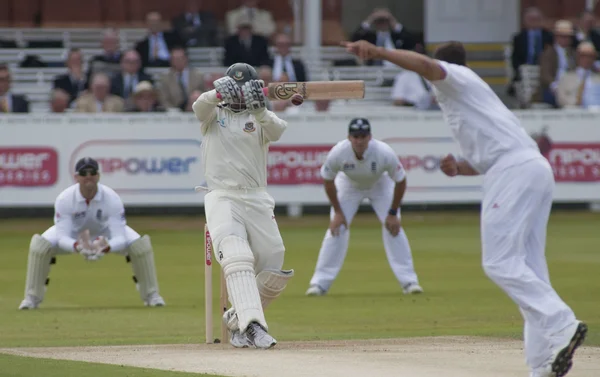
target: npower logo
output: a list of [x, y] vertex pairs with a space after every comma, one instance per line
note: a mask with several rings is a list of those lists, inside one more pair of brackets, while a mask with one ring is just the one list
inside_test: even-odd
[[200, 141], [193, 139], [135, 139], [131, 140], [90, 140], [80, 145], [71, 156], [71, 167], [81, 157], [91, 157], [97, 160], [100, 166], [101, 182], [111, 187], [117, 191], [136, 193], [152, 193], [163, 194], [193, 191], [193, 187], [203, 180], [202, 167], [200, 163]]

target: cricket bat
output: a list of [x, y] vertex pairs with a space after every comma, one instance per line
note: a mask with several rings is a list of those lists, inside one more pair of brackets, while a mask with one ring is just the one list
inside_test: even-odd
[[[365, 90], [365, 84], [363, 80], [348, 80], [344, 81], [318, 81], [296, 82], [276, 82], [268, 84], [266, 88], [263, 88], [266, 97], [272, 100], [288, 100], [296, 93], [302, 95], [305, 100], [325, 100], [348, 99], [360, 99], [364, 98]], [[221, 95], [217, 92], [217, 97], [221, 100]]]

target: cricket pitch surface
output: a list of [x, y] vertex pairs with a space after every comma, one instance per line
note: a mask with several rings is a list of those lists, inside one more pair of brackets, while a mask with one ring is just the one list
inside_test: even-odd
[[[0, 353], [24, 356], [111, 364], [179, 371], [214, 374], [236, 377], [312, 377], [316, 376], [337, 377], [396, 376], [425, 377], [528, 377], [528, 371], [525, 365], [521, 341], [471, 337], [431, 337], [427, 338], [414, 338], [371, 340], [281, 342], [272, 350], [236, 349], [227, 344], [153, 345], [128, 346], [78, 347], [22, 348], [0, 349]], [[600, 377], [600, 348], [582, 347], [575, 354], [574, 366], [567, 377]]]

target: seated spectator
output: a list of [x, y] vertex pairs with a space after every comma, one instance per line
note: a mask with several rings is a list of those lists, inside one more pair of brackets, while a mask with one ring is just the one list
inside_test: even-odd
[[29, 113], [29, 103], [25, 96], [11, 93], [11, 76], [8, 65], [4, 64], [0, 64], [0, 113]]
[[171, 52], [171, 69], [161, 77], [159, 88], [160, 103], [166, 108], [178, 108], [182, 110], [186, 108], [188, 99], [189, 93], [195, 90], [204, 91], [204, 79], [202, 73], [196, 68], [190, 67], [186, 51], [184, 48], [174, 48]]
[[238, 20], [238, 27], [237, 34], [226, 39], [224, 47], [225, 48], [223, 65], [227, 67], [240, 62], [255, 66], [259, 66], [264, 64], [268, 65], [270, 58], [268, 50], [268, 40], [262, 36], [254, 34], [251, 22], [246, 16], [241, 16]]
[[572, 48], [572, 38], [574, 34], [571, 22], [566, 20], [560, 20], [555, 23], [554, 34], [555, 44], [546, 46], [540, 58], [540, 82], [537, 91], [534, 95], [534, 102], [543, 102], [549, 104], [554, 107], [557, 107], [555, 93], [558, 81], [564, 72], [575, 68], [574, 52]]
[[410, 106], [420, 110], [430, 110], [439, 109], [436, 102], [435, 97], [432, 92], [432, 87], [430, 83], [418, 74], [412, 71], [404, 70], [395, 77], [394, 83], [391, 94], [391, 98], [395, 106]]
[[258, 9], [258, 0], [243, 0], [241, 6], [226, 13], [226, 17], [227, 31], [228, 35], [233, 35], [237, 32], [238, 26], [238, 19], [242, 16], [248, 19], [253, 29], [255, 34], [259, 35], [268, 39], [272, 36], [276, 29], [276, 25], [273, 19], [271, 12], [263, 9]]
[[186, 112], [193, 112], [192, 104], [193, 106], [193, 104], [202, 93], [202, 92], [198, 90], [194, 90], [189, 94], [187, 104], [185, 109], [183, 110]]
[[50, 96], [50, 113], [62, 113], [66, 112], [69, 108], [70, 104], [70, 94], [62, 89], [52, 89]]
[[577, 47], [579, 43], [587, 41], [592, 43], [597, 52], [600, 52], [600, 32], [596, 28], [596, 21], [594, 12], [585, 10], [587, 11], [582, 12], [578, 23], [578, 27], [573, 37], [573, 48]]
[[141, 81], [136, 87], [133, 96], [132, 101], [128, 103], [126, 110], [128, 112], [163, 112], [166, 110], [158, 103], [158, 94], [152, 83], [148, 81]]
[[290, 81], [295, 82], [301, 82], [308, 81], [304, 64], [301, 60], [292, 58], [291, 53], [292, 39], [286, 34], [280, 33], [275, 38], [275, 50], [276, 52], [273, 58], [269, 62], [269, 64], [272, 68], [273, 81], [277, 82], [281, 82], [280, 76], [283, 72], [287, 73]]
[[151, 12], [146, 16], [146, 20], [148, 31], [148, 36], [143, 40], [137, 43], [135, 47], [140, 56], [143, 67], [168, 67], [170, 58], [170, 50], [176, 46], [181, 46], [184, 44], [175, 33], [170, 31], [163, 31], [162, 20], [161, 14], [157, 12]]
[[74, 48], [69, 51], [66, 63], [68, 73], [62, 75], [58, 75], [54, 80], [53, 85], [53, 89], [61, 89], [69, 93], [70, 97], [69, 105], [71, 105], [81, 92], [85, 91], [86, 85], [86, 78], [83, 71], [83, 58], [81, 50]]
[[110, 94], [110, 78], [104, 73], [97, 73], [92, 76], [92, 79], [89, 92], [81, 95], [75, 102], [75, 111], [83, 113], [100, 113], [104, 112], [109, 113], [123, 112], [124, 108], [124, 100], [118, 96]]
[[[352, 37], [353, 42], [361, 39], [366, 40], [375, 45], [389, 49], [400, 49], [413, 50], [417, 42], [415, 36], [404, 28], [402, 24], [398, 22], [388, 9], [375, 9], [359, 27], [354, 33]], [[367, 65], [377, 65], [396, 66], [391, 63], [378, 60], [371, 60], [364, 62]]]
[[149, 81], [153, 83], [152, 77], [141, 70], [141, 62], [139, 54], [136, 50], [128, 50], [122, 55], [121, 64], [121, 72], [116, 75], [112, 80], [111, 87], [111, 94], [117, 95], [124, 99], [128, 99], [138, 83], [144, 81]]
[[172, 21], [172, 26], [173, 30], [186, 47], [211, 47], [218, 46], [217, 37], [218, 24], [215, 16], [212, 12], [206, 11], [200, 11], [201, 7], [198, 0], [188, 0], [186, 3], [186, 9], [184, 13], [176, 17]]
[[584, 108], [600, 106], [600, 74], [593, 71], [593, 67], [598, 54], [593, 44], [587, 41], [583, 41], [578, 45], [577, 52], [577, 66], [575, 70], [569, 71], [564, 73], [558, 82], [556, 93], [557, 100], [560, 107], [577, 108]]
[[122, 53], [120, 52], [119, 35], [115, 29], [108, 29], [103, 34], [101, 45], [103, 50], [101, 54], [93, 56], [90, 60], [88, 68], [87, 81], [90, 79], [92, 74], [98, 72], [102, 72], [106, 73], [111, 77], [115, 71], [118, 71]]
[[[540, 57], [546, 46], [553, 44], [553, 36], [551, 32], [543, 29], [543, 16], [541, 12], [538, 8], [532, 7], [525, 10], [523, 17], [524, 28], [517, 34], [513, 36], [511, 61], [513, 70], [513, 77], [512, 82], [521, 81], [519, 71], [519, 67], [524, 64], [533, 65], [538, 65]], [[514, 95], [514, 88], [511, 83], [510, 93]]]

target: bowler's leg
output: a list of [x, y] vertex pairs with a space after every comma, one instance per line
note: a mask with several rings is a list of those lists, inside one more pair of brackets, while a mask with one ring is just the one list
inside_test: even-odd
[[[395, 276], [403, 288], [404, 293], [421, 293], [422, 289], [419, 285], [418, 278], [414, 266], [410, 245], [403, 227], [401, 227], [399, 234], [394, 236], [389, 232], [385, 226], [385, 221], [392, 202], [394, 185], [393, 181], [389, 179], [385, 179], [379, 181], [372, 189], [369, 196], [373, 208], [382, 224], [382, 237], [387, 258], [391, 268]], [[397, 216], [401, 216], [399, 209]]]
[[[349, 228], [340, 227], [339, 235], [333, 236], [330, 229], [327, 229], [319, 253], [314, 274], [310, 281], [310, 287], [306, 295], [321, 295], [326, 293], [330, 288], [340, 271], [344, 262], [347, 252], [350, 234], [350, 225], [364, 197], [364, 193], [354, 188], [347, 182], [343, 180], [336, 180], [336, 187], [338, 191], [338, 199], [347, 224]], [[330, 219], [333, 219], [335, 212], [331, 207], [330, 215]]]

